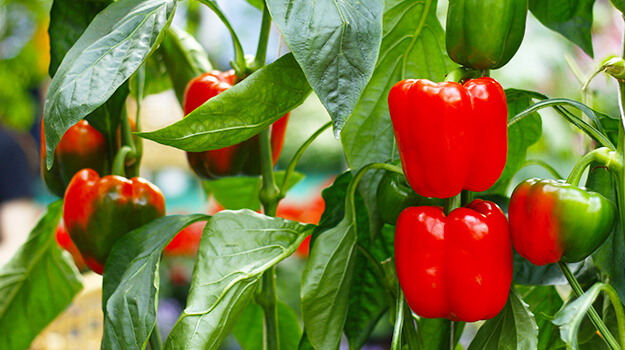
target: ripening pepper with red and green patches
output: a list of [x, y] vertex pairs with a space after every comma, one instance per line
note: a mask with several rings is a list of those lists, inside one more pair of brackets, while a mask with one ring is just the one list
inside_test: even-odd
[[65, 190], [74, 175], [80, 170], [86, 168], [90, 168], [102, 175], [107, 171], [108, 165], [108, 155], [107, 144], [104, 136], [90, 125], [87, 121], [83, 119], [68, 129], [61, 139], [54, 153], [54, 163], [49, 171], [45, 165], [46, 153], [44, 123], [41, 124], [41, 168], [43, 180], [51, 192], [60, 197], [64, 196]]
[[83, 169], [74, 176], [68, 186], [64, 196], [63, 219], [67, 231], [83, 257], [87, 266], [98, 274], [102, 274], [106, 260], [114, 244], [127, 233], [165, 215], [165, 202], [162, 192], [154, 185], [144, 179], [137, 177], [130, 179], [114, 175], [109, 175], [101, 178], [93, 169]]
[[[241, 175], [256, 176], [260, 175], [260, 151], [258, 135], [238, 144], [219, 149], [200, 152], [187, 152], [188, 163], [196, 174], [207, 181], [223, 177]], [[188, 83], [184, 93], [183, 110], [185, 116], [213, 97], [233, 86], [236, 78], [234, 70], [225, 72], [215, 71], [205, 73], [193, 79]], [[277, 162], [283, 147], [289, 113], [272, 124], [270, 136], [271, 141], [273, 164]]]
[[607, 238], [611, 231], [616, 219], [617, 212], [615, 204], [599, 193], [588, 191], [562, 181], [547, 179], [529, 179], [520, 183], [515, 189], [511, 197], [509, 209], [509, 220], [513, 244], [517, 252], [532, 263], [539, 266], [558, 262], [577, 262], [584, 259], [595, 251]]

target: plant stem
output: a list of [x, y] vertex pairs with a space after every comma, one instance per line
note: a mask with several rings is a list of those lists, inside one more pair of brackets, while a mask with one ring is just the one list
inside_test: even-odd
[[445, 215], [449, 215], [449, 213], [460, 206], [462, 202], [462, 194], [461, 194], [456, 195], [456, 196], [448, 198], [446, 202], [444, 207], [444, 211]]
[[125, 168], [125, 163], [127, 156], [131, 153], [132, 149], [128, 146], [123, 146], [118, 152], [115, 157], [112, 169], [112, 174], [124, 177], [126, 177]]
[[293, 156], [285, 172], [284, 180], [281, 186], [280, 191], [281, 197], [285, 197], [288, 185], [288, 181], [292, 175], [294, 171], [297, 164], [301, 158], [303, 154], [316, 138], [332, 125], [331, 121], [321, 127], [304, 142], [296, 152]]
[[[257, 298], [257, 303], [262, 307], [264, 316], [264, 338], [265, 350], [279, 350], [279, 340], [277, 314], [277, 303], [276, 286], [275, 267], [273, 266], [263, 273], [261, 290]], [[273, 161], [269, 130], [268, 128], [259, 133], [259, 138], [261, 161], [262, 184], [259, 197], [264, 213], [269, 216], [275, 216], [280, 199], [281, 201], [280, 193], [276, 184], [273, 168]]]
[[255, 58], [251, 68], [254, 71], [259, 69], [265, 65], [268, 40], [270, 35], [271, 23], [271, 16], [267, 6], [264, 2], [261, 26], [260, 35]]
[[[609, 347], [614, 350], [620, 349], [620, 347], [616, 340], [610, 332], [605, 324], [602, 320], [592, 305], [587, 312], [590, 319], [593, 324], [601, 334], [602, 337]], [[558, 265], [578, 298], [585, 293], [576, 279], [566, 263], [558, 262]]]
[[[405, 318], [403, 328], [403, 337], [405, 338], [405, 342], [408, 346], [408, 349], [420, 349], [419, 342], [417, 332], [415, 326], [414, 318], [412, 317], [412, 313], [407, 303], [408, 302], [404, 302], [404, 316]], [[400, 296], [401, 299], [404, 299], [403, 291]]]
[[605, 166], [612, 171], [616, 171], [622, 167], [616, 159], [615, 157], [616, 153], [605, 147], [601, 147], [593, 150], [583, 156], [575, 165], [568, 177], [567, 182], [573, 185], [578, 186], [582, 175], [587, 166], [595, 161]]
[[399, 289], [399, 294], [396, 300], [396, 314], [390, 350], [401, 350], [401, 338], [404, 320], [404, 298], [400, 288]]
[[151, 334], [150, 335], [148, 342], [151, 350], [161, 350], [163, 347], [163, 343], [159, 328], [157, 324], [155, 324], [154, 328]]
[[368, 170], [375, 169], [382, 169], [398, 173], [403, 175], [403, 170], [399, 167], [391, 164], [385, 163], [372, 163], [365, 166], [358, 171], [354, 177], [350, 182], [347, 189], [346, 195], [346, 199], [345, 216], [350, 215], [346, 218], [349, 220], [354, 220], [356, 217], [354, 202], [355, 192], [357, 188], [358, 184], [364, 175]]
[[532, 165], [536, 165], [540, 166], [549, 172], [554, 178], [559, 180], [564, 178], [558, 173], [558, 171], [547, 163], [541, 160], [535, 159], [531, 159], [533, 160], [526, 160], [525, 164], [522, 166], [524, 167]]

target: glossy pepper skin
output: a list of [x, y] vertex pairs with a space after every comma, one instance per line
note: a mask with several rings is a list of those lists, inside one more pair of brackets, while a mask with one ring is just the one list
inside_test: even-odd
[[466, 67], [479, 70], [496, 69], [505, 65], [514, 55], [520, 46], [524, 36], [528, 5], [528, 0], [450, 0], [448, 10], [446, 24], [446, 49], [453, 61]]
[[446, 318], [456, 321], [472, 322], [491, 318], [498, 314], [506, 303], [511, 285], [513, 268], [511, 243], [507, 220], [504, 214], [495, 203], [476, 199], [467, 206], [455, 209], [447, 217], [440, 207], [426, 206], [406, 208], [400, 215], [397, 222], [395, 234], [395, 263], [398, 279], [410, 308], [421, 317], [430, 318]]
[[102, 274], [106, 260], [114, 244], [125, 234], [164, 215], [165, 211], [165, 201], [162, 193], [156, 186], [141, 178], [128, 179], [114, 175], [105, 176], [101, 178], [93, 169], [83, 169], [74, 176], [67, 188], [64, 199], [63, 218], [67, 231], [83, 257], [87, 266], [98, 274]]
[[[207, 180], [230, 176], [242, 175], [256, 176], [260, 174], [260, 152], [257, 135], [241, 143], [220, 149], [201, 152], [187, 152], [187, 158], [190, 165], [197, 175]], [[187, 85], [184, 96], [183, 109], [185, 116], [190, 113], [209, 99], [224, 91], [235, 84], [235, 75], [233, 70], [226, 72], [213, 71], [192, 79]], [[271, 125], [271, 141], [273, 162], [276, 163], [282, 150], [289, 113]]]
[[376, 199], [379, 212], [384, 222], [391, 225], [395, 225], [401, 212], [408, 207], [413, 206], [440, 206], [444, 205], [444, 201], [437, 198], [433, 198], [423, 197], [414, 192], [407, 182], [405, 176], [394, 172], [387, 172], [383, 176], [378, 187]]
[[41, 128], [41, 163], [40, 163], [43, 179], [50, 191], [59, 197], [63, 197], [67, 186], [75, 173], [84, 168], [92, 168], [100, 174], [104, 174], [108, 166], [108, 153], [106, 141], [103, 135], [91, 126], [87, 121], [83, 119], [73, 126], [69, 128], [62, 138], [54, 152], [54, 162], [52, 167], [49, 171], [45, 166], [46, 151], [44, 126], [42, 121]]
[[598, 248], [606, 239], [610, 233], [615, 222], [617, 213], [615, 204], [607, 199], [599, 193], [587, 191], [562, 181], [546, 179], [529, 179], [520, 183], [515, 189], [511, 197], [509, 212], [510, 227], [514, 246], [517, 252], [535, 265], [542, 265], [559, 262], [577, 262], [583, 260]]
[[398, 82], [392, 88], [389, 95], [390, 114], [398, 147], [403, 170], [410, 185], [416, 193], [424, 197], [448, 198], [456, 195], [464, 189], [477, 192], [485, 191], [497, 181], [505, 166], [507, 154], [507, 108], [504, 90], [495, 79], [485, 77], [467, 81], [463, 85], [453, 82], [434, 83], [425, 79], [409, 79]]

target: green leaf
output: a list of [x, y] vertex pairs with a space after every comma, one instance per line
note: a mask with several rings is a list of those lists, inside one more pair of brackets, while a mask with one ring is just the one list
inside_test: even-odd
[[596, 283], [580, 297], [568, 304], [557, 313], [552, 321], [552, 323], [560, 327], [560, 335], [562, 340], [566, 343], [569, 348], [578, 349], [578, 332], [581, 324], [586, 315], [586, 313], [600, 293], [607, 285], [603, 283]]
[[54, 0], [50, 12], [50, 22], [48, 30], [50, 39], [50, 58], [49, 75], [53, 78], [66, 54], [78, 39], [96, 15], [114, 1], [110, 0], [97, 0], [85, 1], [63, 0]]
[[593, 19], [593, 7], [595, 0], [529, 0], [529, 8], [533, 15], [544, 25], [550, 29], [558, 32], [578, 46], [591, 57], [593, 57], [593, 50], [591, 34], [591, 30]]
[[136, 134], [142, 137], [187, 151], [196, 152], [217, 149], [233, 145], [246, 140], [257, 134], [290, 111], [304, 102], [311, 90], [300, 68], [291, 54], [287, 54], [271, 64], [257, 71], [239, 83], [212, 98], [189, 114], [183, 119], [171, 125], [159, 130]]
[[258, 9], [260, 9], [262, 10], [264, 6], [263, 0], [246, 0], [248, 3]]
[[[424, 78], [440, 82], [455, 64], [446, 55], [443, 29], [436, 16], [436, 1], [423, 1], [413, 0], [407, 1], [393, 0], [386, 2], [384, 17], [384, 36], [381, 44], [379, 56], [373, 74], [341, 135], [341, 139], [349, 166], [354, 173], [367, 164], [399, 159], [396, 146], [387, 100], [390, 89], [398, 81], [408, 78]], [[377, 210], [376, 191], [384, 171], [369, 171], [360, 182], [359, 189], [364, 198], [369, 215], [371, 229], [375, 235], [383, 224]]]
[[[209, 181], [203, 181], [204, 188], [211, 192], [216, 201], [225, 209], [235, 210], [244, 209], [250, 209], [256, 211], [260, 210], [261, 206], [259, 198], [259, 193], [261, 188], [262, 182], [260, 177], [254, 177], [238, 176]], [[297, 172], [293, 172], [289, 180], [287, 187], [289, 189], [305, 178], [304, 174]], [[279, 171], [275, 173], [276, 184], [280, 187], [284, 180], [285, 171]]]
[[334, 131], [337, 138], [356, 105], [373, 72], [378, 55], [382, 34], [382, 19], [384, 2], [380, 0], [347, 1], [343, 0], [292, 1], [286, 0], [268, 0], [267, 4], [272, 18], [284, 36], [286, 42], [304, 71], [309, 82], [334, 121]]
[[[542, 134], [542, 121], [539, 114], [535, 112], [516, 123], [508, 127], [508, 151], [506, 164], [502, 174], [497, 182], [488, 192], [492, 192], [505, 194], [508, 186], [516, 173], [522, 168], [525, 163], [527, 155], [527, 149], [533, 144], [539, 140]], [[508, 109], [508, 120], [512, 119], [516, 115], [524, 110], [532, 104], [532, 99], [536, 97], [534, 92], [514, 89], [506, 89], [506, 94]]]
[[538, 329], [534, 317], [527, 304], [524, 302], [516, 289], [512, 286], [508, 301], [503, 310], [495, 317], [487, 321], [481, 326], [467, 350], [486, 349], [536, 349], [538, 341]]
[[105, 265], [102, 296], [104, 315], [104, 331], [102, 341], [102, 349], [140, 349], [144, 348], [153, 329], [156, 324], [156, 314], [158, 302], [159, 282], [159, 268], [161, 255], [165, 247], [177, 233], [194, 222], [210, 219], [207, 215], [196, 214], [185, 216], [175, 215], [161, 218], [128, 233], [121, 238], [114, 246]]
[[[562, 285], [568, 283], [557, 264], [550, 264], [542, 266], [537, 266], [531, 263], [514, 251], [513, 258], [513, 280], [517, 283], [523, 285]], [[581, 262], [568, 264], [575, 277], [582, 283], [596, 278], [597, 271], [589, 258]]]
[[51, 204], [44, 215], [30, 233], [27, 241], [19, 249], [9, 262], [0, 269], [0, 327], [2, 335], [0, 339], [0, 348], [5, 350], [26, 349], [37, 335], [57, 316], [69, 306], [74, 297], [82, 288], [81, 277], [70, 255], [59, 248], [56, 243], [55, 234], [58, 223], [62, 214], [62, 201], [58, 201]]
[[[164, 92], [172, 88], [172, 83], [167, 73], [168, 69], [166, 68], [161, 50], [158, 50], [148, 57], [144, 68], [145, 74], [142, 98], [147, 96]], [[137, 74], [133, 74], [129, 80], [132, 96], [137, 98], [138, 92], [138, 78]], [[161, 49], [163, 44], [160, 45]]]
[[349, 295], [356, 259], [356, 235], [354, 222], [344, 218], [337, 226], [322, 233], [316, 238], [311, 248], [306, 267], [302, 277], [302, 290], [301, 298], [302, 316], [309, 340], [315, 349], [338, 349], [343, 329], [348, 313]]
[[554, 286], [537, 286], [531, 288], [528, 292], [524, 293], [523, 300], [529, 303], [530, 311], [535, 314], [535, 319], [539, 330], [538, 341], [538, 349], [545, 350], [553, 349], [563, 344], [560, 340], [558, 329], [551, 323], [551, 317], [557, 313], [564, 303]]
[[73, 125], [107, 101], [113, 94], [141, 65], [160, 42], [164, 34], [163, 29], [168, 26], [173, 16], [177, 0], [119, 0], [110, 5], [96, 16], [81, 36], [67, 53], [50, 84], [44, 108], [44, 118], [46, 134], [47, 158], [47, 167], [52, 166], [54, 150], [64, 133]]
[[[451, 328], [452, 324], [450, 320], [442, 318], [431, 319], [421, 318], [417, 320], [419, 343], [423, 349], [450, 349], [450, 343], [449, 345]], [[409, 314], [407, 316], [406, 322], [412, 321]]]
[[176, 95], [181, 105], [183, 104], [184, 91], [189, 81], [205, 72], [209, 72], [213, 69], [208, 59], [208, 55], [201, 44], [191, 35], [183, 30], [172, 25], [168, 28], [167, 33], [158, 51], [162, 53], [163, 59], [170, 78], [173, 84]]
[[[261, 307], [254, 302], [250, 302], [232, 330], [233, 335], [244, 350], [263, 350], [263, 311]], [[278, 328], [280, 349], [291, 350], [297, 348], [303, 331], [300, 329], [298, 316], [292, 308], [278, 300]]]
[[248, 210], [239, 211], [221, 211], [211, 218], [204, 230], [200, 244], [188, 298], [188, 304], [170, 334], [165, 345], [165, 349], [214, 349], [226, 338], [251, 299], [263, 273], [268, 269], [292, 254], [304, 239], [312, 230], [313, 226], [265, 216]]

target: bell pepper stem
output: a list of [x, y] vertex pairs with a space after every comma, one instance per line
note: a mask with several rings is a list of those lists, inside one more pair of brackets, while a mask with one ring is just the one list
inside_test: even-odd
[[331, 121], [321, 127], [304, 142], [296, 152], [293, 156], [285, 172], [284, 180], [280, 188], [280, 193], [283, 198], [286, 194], [288, 186], [288, 182], [294, 171], [297, 164], [301, 158], [303, 154], [314, 140], [332, 125]]
[[444, 81], [449, 82], [454, 82], [462, 84], [464, 81], [488, 75], [488, 73], [484, 74], [484, 73], [489, 71], [474, 70], [464, 67], [459, 67], [447, 74]]
[[582, 157], [575, 165], [568, 177], [567, 182], [577, 187], [585, 170], [591, 163], [596, 161], [600, 164], [605, 166], [612, 171], [617, 171], [622, 167], [616, 157], [616, 153], [605, 147], [601, 147], [591, 151]]
[[159, 328], [157, 324], [155, 324], [154, 328], [151, 334], [150, 335], [148, 342], [151, 350], [161, 350], [163, 347], [163, 343]]
[[[611, 349], [616, 350], [621, 348], [602, 320], [592, 305], [588, 310], [587, 313], [591, 321], [600, 333], [602, 337], [609, 347]], [[558, 265], [574, 292], [577, 297], [580, 297], [584, 292], [582, 288], [576, 279], [566, 263], [562, 262], [558, 262]]]
[[112, 174], [124, 177], [126, 177], [125, 170], [125, 162], [127, 157], [132, 151], [130, 147], [128, 146], [123, 146], [118, 152], [115, 157], [112, 170]]
[[558, 173], [558, 171], [557, 170], [547, 163], [541, 160], [537, 159], [533, 159], [529, 160], [526, 160], [526, 161], [523, 166], [524, 167], [530, 166], [532, 165], [536, 165], [541, 167], [548, 171], [554, 178], [559, 180], [564, 178]]
[[444, 211], [445, 215], [449, 215], [449, 213], [455, 209], [460, 207], [462, 202], [462, 193], [452, 197], [448, 198], [446, 202], [444, 207]]

